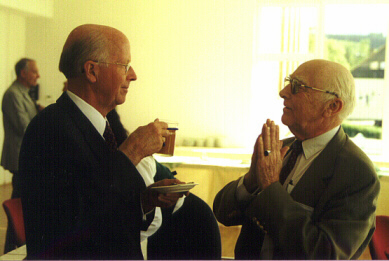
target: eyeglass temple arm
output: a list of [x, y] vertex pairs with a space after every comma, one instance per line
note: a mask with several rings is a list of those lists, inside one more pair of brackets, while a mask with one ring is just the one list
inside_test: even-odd
[[329, 91], [316, 88], [307, 86], [305, 85], [301, 85], [307, 88], [311, 88], [311, 89], [323, 92], [334, 95], [338, 98], [339, 98], [338, 94], [334, 92]]

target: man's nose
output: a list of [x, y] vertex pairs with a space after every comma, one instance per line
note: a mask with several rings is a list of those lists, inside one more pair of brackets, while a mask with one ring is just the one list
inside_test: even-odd
[[137, 76], [132, 66], [131, 66], [129, 70], [128, 71], [127, 75], [127, 79], [131, 81], [135, 81], [137, 80]]
[[279, 93], [279, 95], [280, 97], [285, 99], [289, 94], [290, 96], [290, 84], [286, 85]]

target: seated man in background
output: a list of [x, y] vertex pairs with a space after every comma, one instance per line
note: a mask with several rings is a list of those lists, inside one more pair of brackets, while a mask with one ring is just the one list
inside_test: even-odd
[[[147, 187], [157, 181], [165, 179], [174, 179], [173, 173], [166, 167], [156, 161], [152, 156], [149, 156], [144, 158], [140, 161], [136, 167], [138, 171], [141, 175]], [[129, 133], [124, 127], [120, 119], [119, 113], [115, 109], [107, 114], [107, 118], [109, 122], [116, 139], [118, 145], [122, 144], [128, 137]], [[141, 230], [141, 243], [158, 230], [162, 223], [162, 215], [160, 207], [156, 207], [153, 219], [146, 231]], [[174, 207], [173, 212], [179, 209], [182, 205], [185, 197], [181, 197], [177, 202]], [[149, 216], [152, 218], [152, 215]]]
[[[141, 235], [142, 249], [149, 260], [186, 260], [184, 259], [210, 260], [221, 259], [221, 241], [219, 228], [211, 209], [203, 200], [193, 194], [187, 194], [187, 197], [180, 198], [175, 205], [169, 208], [162, 208], [156, 207], [154, 216], [148, 215], [152, 221], [146, 231], [141, 230]], [[174, 179], [174, 174], [166, 167], [158, 162], [151, 156], [142, 159], [136, 167], [145, 182], [146, 186], [160, 180], [167, 179]], [[122, 124], [119, 115], [114, 108], [107, 116], [119, 145], [126, 139], [129, 134]]]
[[22, 201], [26, 232], [27, 259], [143, 259], [140, 246], [140, 229], [146, 230], [149, 224], [147, 216], [157, 207], [172, 207], [182, 195], [181, 193], [161, 194], [152, 191], [151, 187], [183, 182], [173, 179], [167, 179], [157, 182], [146, 188], [144, 181], [135, 167], [144, 158], [160, 150], [169, 132], [166, 123], [157, 120], [136, 130], [118, 146], [106, 117], [117, 105], [124, 103], [130, 83], [138, 78], [130, 64], [131, 58], [129, 41], [123, 33], [111, 27], [98, 25], [81, 25], [73, 30], [67, 38], [61, 55], [59, 68], [66, 76], [68, 83], [68, 90], [62, 94], [55, 104], [50, 105], [32, 120], [26, 131], [20, 154], [20, 174], [22, 178]]
[[269, 120], [264, 125], [255, 145], [249, 172], [241, 178], [226, 185], [217, 195], [214, 201], [214, 212], [218, 220], [225, 225], [243, 225], [235, 249], [235, 258], [240, 259], [357, 259], [367, 246], [375, 229], [375, 212], [380, 186], [374, 166], [366, 154], [351, 141], [340, 126], [343, 120], [352, 112], [355, 102], [355, 90], [353, 77], [347, 69], [336, 63], [323, 60], [312, 60], [300, 65], [292, 75], [285, 79], [287, 86], [279, 93], [284, 102], [282, 121], [296, 137], [279, 141], [279, 127]]

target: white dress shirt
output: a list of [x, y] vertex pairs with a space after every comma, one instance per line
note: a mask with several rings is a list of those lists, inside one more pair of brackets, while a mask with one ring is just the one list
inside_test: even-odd
[[103, 117], [99, 111], [98, 111], [92, 106], [79, 97], [75, 94], [68, 90], [66, 92], [70, 98], [82, 112], [90, 121], [92, 124], [100, 134], [103, 138], [103, 134], [105, 130], [106, 124], [107, 119]]
[[[156, 161], [151, 155], [142, 159], [136, 167], [138, 171], [141, 175], [145, 182], [146, 186], [148, 186], [154, 183], [154, 178], [156, 174]], [[154, 234], [160, 227], [162, 223], [162, 215], [160, 207], [155, 207], [155, 213], [154, 218], [152, 222], [146, 231], [141, 231], [141, 243], [150, 236]], [[174, 214], [184, 203], [185, 195], [178, 200], [173, 211]]]

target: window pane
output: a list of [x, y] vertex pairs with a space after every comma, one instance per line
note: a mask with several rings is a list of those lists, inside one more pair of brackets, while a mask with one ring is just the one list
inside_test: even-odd
[[352, 5], [326, 5], [325, 10], [325, 45], [324, 58], [341, 63], [351, 71], [355, 79], [357, 104], [354, 111], [343, 125], [345, 130], [363, 150], [369, 154], [369, 156], [381, 154], [382, 149], [381, 145], [383, 112], [385, 96], [384, 88], [385, 84], [384, 80], [386, 39], [387, 35], [389, 20], [388, 13], [389, 9], [389, 5], [385, 4], [356, 4]]
[[325, 30], [326, 40], [325, 58], [342, 64], [352, 71], [355, 78], [384, 78], [385, 53], [385, 49], [388, 19], [387, 12], [389, 11], [388, 5], [380, 4], [357, 4], [353, 5], [326, 5], [325, 10]]
[[316, 44], [317, 12], [317, 8], [313, 7], [261, 7], [259, 13], [257, 27], [257, 36], [258, 36], [256, 49], [258, 54], [269, 54], [290, 53], [305, 54], [316, 51]]

